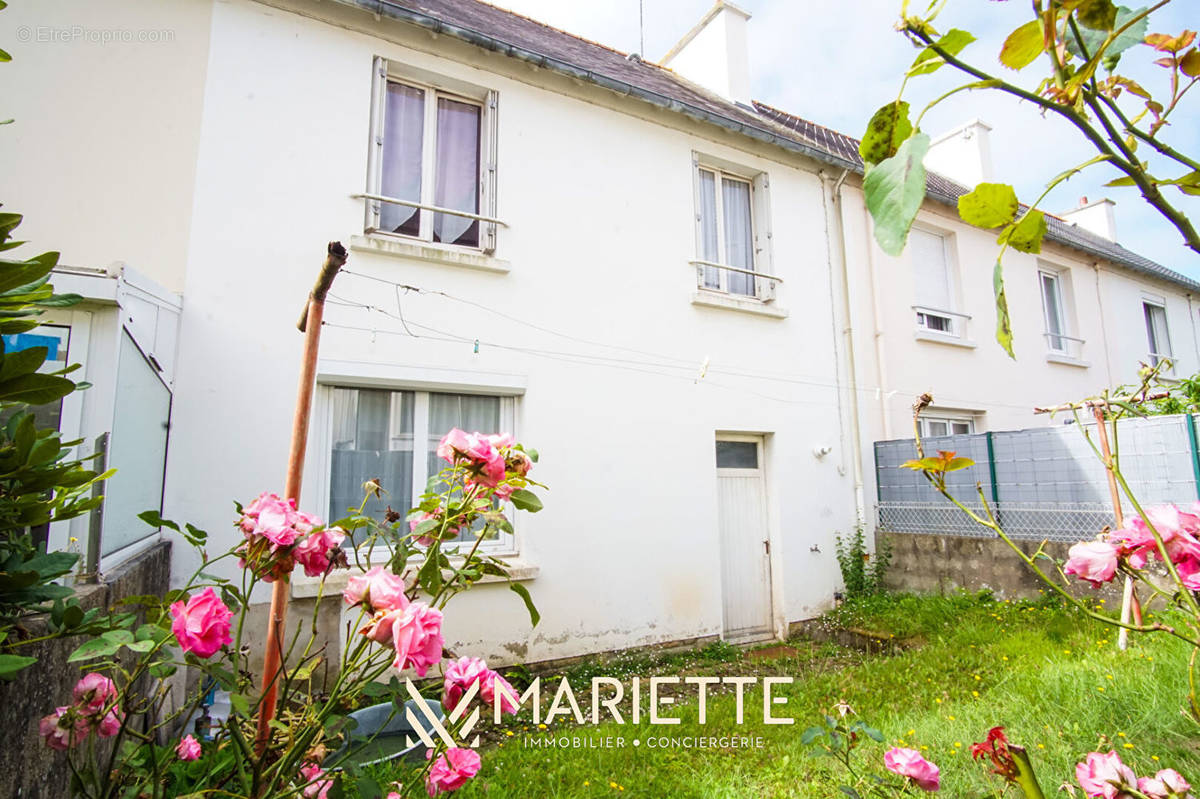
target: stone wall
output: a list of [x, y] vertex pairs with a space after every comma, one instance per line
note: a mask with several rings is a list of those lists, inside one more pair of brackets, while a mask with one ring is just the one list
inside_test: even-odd
[[[1048, 590], [1041, 581], [1002, 540], [996, 538], [966, 537], [880, 532], [880, 536], [892, 546], [893, 560], [885, 578], [885, 584], [890, 590], [921, 593], [948, 593], [960, 588], [970, 591], [990, 590], [1000, 599], [1039, 598], [1041, 590]], [[1082, 584], [1072, 586], [1078, 593], [1104, 597], [1110, 602], [1120, 600], [1119, 588], [1109, 586], [1097, 593]], [[1045, 553], [1060, 561], [1065, 560], [1070, 543], [1048, 542], [1045, 547]], [[1019, 540], [1018, 544], [1027, 555], [1033, 555], [1040, 542]]]
[[[69, 796], [69, 771], [65, 754], [47, 748], [38, 735], [38, 721], [58, 706], [70, 703], [72, 689], [81, 675], [79, 664], [67, 662], [67, 657], [82, 641], [78, 638], [59, 638], [33, 645], [27, 653], [39, 657], [38, 663], [19, 674], [13, 682], [0, 682], [0, 796], [24, 799], [62, 799]], [[164, 541], [150, 548], [105, 576], [105, 581], [99, 585], [79, 586], [77, 593], [80, 605], [86, 609], [109, 606], [128, 596], [165, 593], [169, 589], [170, 543]], [[23, 625], [33, 636], [45, 629], [43, 618], [34, 617]]]

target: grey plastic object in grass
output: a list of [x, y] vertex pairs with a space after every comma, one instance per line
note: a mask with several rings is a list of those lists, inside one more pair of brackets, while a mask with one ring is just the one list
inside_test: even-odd
[[[349, 733], [346, 743], [325, 761], [332, 768], [340, 768], [342, 763], [348, 760], [360, 765], [369, 765], [407, 756], [422, 757], [424, 749], [414, 728], [408, 721], [408, 714], [399, 710], [393, 703], [388, 702], [370, 706], [350, 713], [348, 717], [358, 723]], [[435, 733], [431, 723], [415, 700], [408, 700], [404, 706], [411, 714], [423, 731], [431, 738]], [[441, 721], [445, 716], [439, 701], [426, 698], [424, 702], [431, 713]], [[407, 737], [416, 738], [414, 745], [408, 746], [405, 742]]]

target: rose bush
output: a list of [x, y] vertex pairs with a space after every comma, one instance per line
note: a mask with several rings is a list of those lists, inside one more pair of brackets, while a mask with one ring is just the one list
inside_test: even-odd
[[[486, 576], [509, 578], [504, 561], [479, 553], [482, 540], [512, 530], [510, 507], [533, 512], [542, 508], [528, 473], [538, 455], [505, 436], [452, 430], [436, 449], [446, 464], [406, 520], [390, 509], [382, 521], [363, 514], [368, 500], [383, 493], [377, 481], [366, 482], [364, 502], [347, 517], [329, 525], [276, 494], [264, 493], [237, 511], [238, 544], [216, 558], [207, 556], [208, 534], [146, 512], [145, 521], [177, 531], [202, 553], [203, 566], [167, 598], [139, 597], [140, 613], [114, 613], [103, 631], [77, 648], [70, 659], [92, 666], [75, 687], [72, 704], [59, 707], [40, 721], [39, 732], [48, 747], [69, 752], [73, 796], [100, 799], [131, 796], [167, 799], [198, 794], [259, 799], [300, 796], [317, 799], [356, 793], [366, 799], [382, 799], [385, 791], [355, 765], [354, 756], [374, 738], [351, 737], [350, 711], [390, 696], [394, 713], [404, 712], [398, 672], [424, 677], [439, 668], [442, 676], [421, 689], [450, 714], [473, 695], [490, 704], [507, 682], [478, 658], [460, 657], [447, 661], [442, 625], [449, 600]], [[247, 610], [256, 585], [289, 579], [296, 568], [321, 580], [316, 606], [320, 606], [328, 575], [337, 569], [352, 569], [340, 598], [354, 634], [340, 653], [328, 654], [315, 642], [315, 616], [306, 641], [292, 637], [281, 659], [287, 664], [270, 677], [278, 694], [278, 713], [266, 738], [255, 739], [254, 722], [263, 693], [251, 669]], [[411, 778], [389, 788], [388, 799], [458, 790], [480, 770], [480, 757], [473, 749], [450, 746], [438, 735], [423, 760], [413, 763]], [[203, 720], [202, 699], [213, 688], [228, 692], [233, 712], [222, 723], [183, 728], [187, 720]], [[172, 678], [182, 667], [200, 672], [196, 687], [171, 712]], [[212, 564], [227, 558], [240, 563], [239, 581], [213, 575]], [[524, 587], [509, 580], [537, 624], [537, 611]], [[333, 665], [334, 676], [317, 685], [314, 674], [322, 661]], [[443, 722], [453, 737], [463, 725], [466, 714], [458, 713]], [[516, 704], [500, 695], [503, 712], [515, 712]], [[348, 552], [343, 546], [352, 535], [358, 544]]]

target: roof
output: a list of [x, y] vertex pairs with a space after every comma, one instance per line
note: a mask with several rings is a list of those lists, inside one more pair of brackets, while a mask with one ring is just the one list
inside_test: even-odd
[[[825, 164], [862, 173], [859, 140], [757, 101], [751, 107], [732, 102], [702, 88], [666, 68], [478, 0], [338, 0], [385, 17], [397, 19], [585, 81], [806, 156]], [[1080, 251], [1198, 292], [1200, 284], [1117, 244], [1048, 214], [1048, 239]], [[951, 205], [970, 189], [933, 172], [926, 181], [929, 198]]]

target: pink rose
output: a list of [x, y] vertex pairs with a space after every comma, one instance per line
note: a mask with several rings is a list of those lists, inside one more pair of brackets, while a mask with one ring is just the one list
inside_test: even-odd
[[441, 440], [436, 450], [437, 457], [449, 463], [453, 464], [457, 458], [467, 454], [471, 448], [473, 443], [467, 433], [457, 428], [452, 428]]
[[1191, 788], [1190, 784], [1177, 772], [1172, 769], [1165, 769], [1159, 771], [1154, 778], [1142, 778], [1138, 780], [1138, 790], [1152, 799], [1172, 799], [1172, 797], [1186, 797]]
[[324, 771], [317, 763], [310, 763], [301, 767], [300, 772], [303, 779], [308, 783], [303, 789], [303, 796], [307, 799], [327, 799], [327, 794], [334, 784], [332, 779], [320, 779], [326, 775]]
[[100, 737], [113, 737], [119, 732], [122, 726], [124, 717], [115, 707], [103, 715], [97, 723], [97, 732]]
[[301, 533], [294, 526], [296, 518], [293, 500], [285, 500], [273, 493], [263, 493], [245, 508], [243, 518], [239, 524], [246, 536], [257, 535], [265, 537], [278, 547], [289, 547]]
[[78, 681], [73, 690], [73, 698], [75, 703], [85, 715], [93, 715], [98, 714], [116, 700], [117, 692], [114, 684], [111, 679], [99, 673], [94, 672], [86, 675]]
[[1074, 544], [1069, 551], [1069, 558], [1064, 568], [1064, 574], [1075, 574], [1081, 579], [1091, 582], [1095, 588], [1112, 580], [1116, 573], [1118, 562], [1118, 552], [1116, 547], [1105, 541], [1090, 541]]
[[61, 706], [56, 708], [55, 712], [41, 719], [39, 723], [39, 734], [45, 739], [46, 745], [55, 750], [62, 751], [74, 746], [85, 739], [89, 730], [88, 720], [78, 713], [78, 709], [73, 706]]
[[1126, 789], [1136, 788], [1137, 779], [1133, 771], [1122, 762], [1118, 754], [1114, 751], [1107, 754], [1094, 752], [1087, 755], [1085, 761], [1076, 765], [1076, 779], [1088, 797], [1103, 797], [1103, 799], [1118, 799], [1127, 795]]
[[[444, 792], [451, 792], [460, 788], [479, 771], [481, 764], [481, 757], [475, 750], [466, 748], [449, 748], [434, 761], [426, 777], [426, 788], [428, 795], [432, 797]], [[432, 749], [427, 752], [427, 758], [432, 756]]]
[[939, 770], [937, 766], [924, 759], [917, 750], [905, 748], [892, 747], [884, 756], [884, 764], [887, 769], [899, 775], [912, 780], [917, 786], [926, 791], [935, 792], [939, 790]]
[[510, 684], [496, 672], [487, 668], [485, 661], [479, 658], [463, 657], [449, 663], [444, 670], [444, 686], [443, 705], [448, 712], [453, 712], [473, 683], [479, 682], [478, 696], [490, 708], [495, 701], [497, 694], [497, 684], [501, 685], [509, 692], [500, 694], [501, 712], [506, 713], [516, 713], [518, 708], [512, 697], [516, 693]]
[[293, 552], [295, 559], [304, 569], [306, 575], [310, 577], [318, 577], [329, 571], [331, 565], [330, 552], [340, 546], [345, 537], [345, 533], [338, 528], [330, 528], [317, 532], [308, 534], [295, 548]]
[[389, 610], [401, 610], [409, 604], [404, 592], [404, 580], [381, 566], [375, 566], [365, 573], [351, 576], [343, 593], [344, 599], [350, 605], [364, 603], [372, 611]]
[[187, 602], [177, 601], [171, 605], [170, 611], [174, 619], [171, 629], [184, 652], [191, 652], [202, 658], [208, 658], [224, 645], [231, 643], [230, 620], [233, 614], [218, 596], [211, 586], [191, 598]]
[[402, 611], [393, 611], [391, 643], [397, 654], [392, 666], [401, 671], [412, 667], [420, 677], [424, 677], [431, 666], [440, 662], [444, 643], [441, 628], [443, 616], [441, 612], [422, 603], [412, 603]]
[[176, 753], [179, 759], [183, 761], [194, 761], [200, 757], [202, 751], [201, 744], [190, 734], [182, 738], [176, 749]]
[[1176, 565], [1181, 581], [1187, 589], [1195, 591], [1200, 590], [1200, 559], [1194, 558], [1183, 558]]

